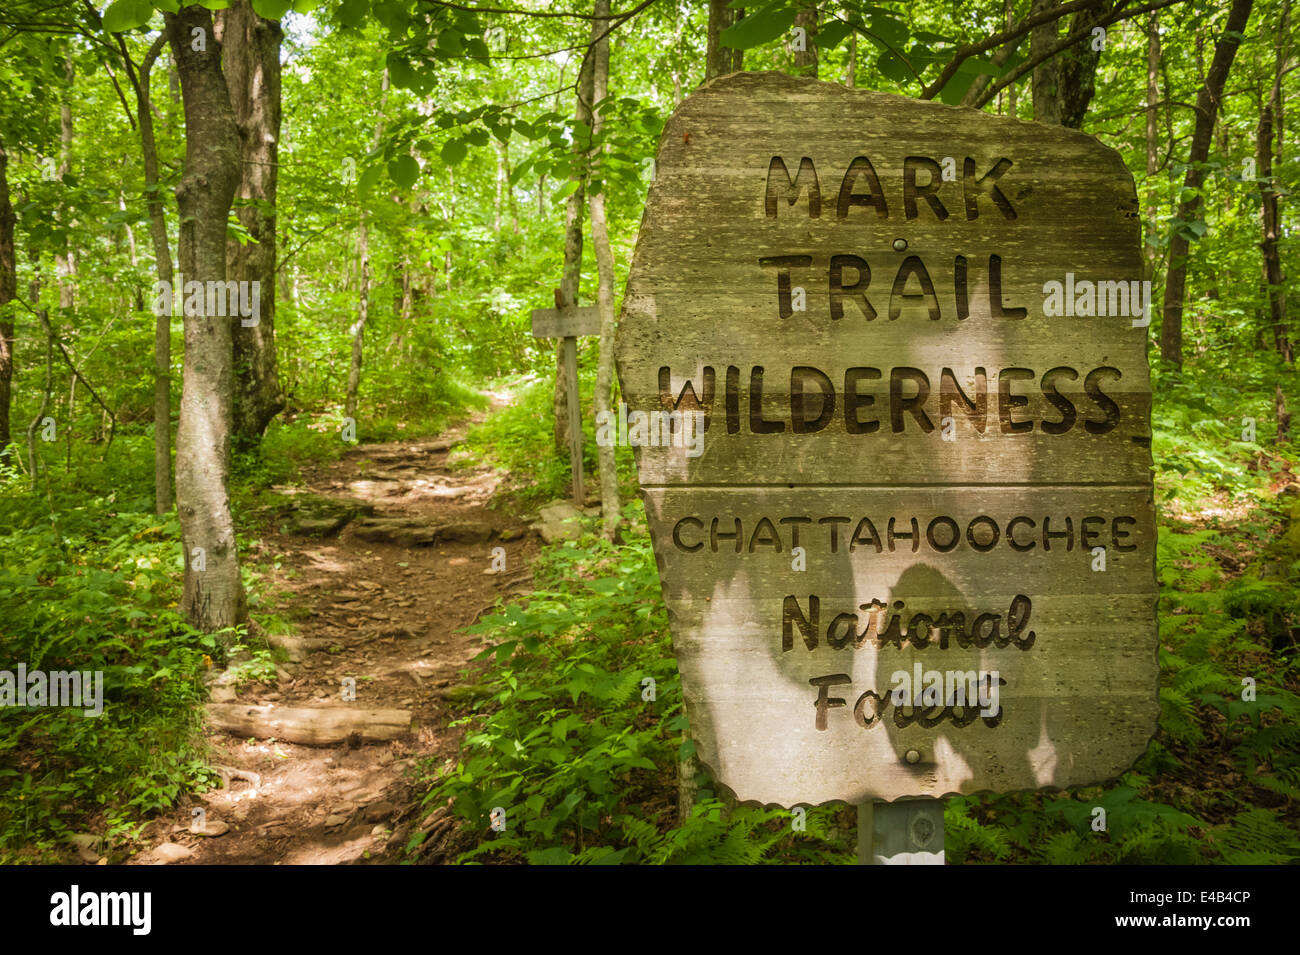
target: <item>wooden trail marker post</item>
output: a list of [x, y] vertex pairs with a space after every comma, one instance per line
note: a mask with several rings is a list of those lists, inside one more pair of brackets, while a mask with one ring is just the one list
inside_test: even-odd
[[573, 501], [581, 508], [585, 500], [582, 466], [583, 434], [582, 430], [576, 359], [576, 337], [600, 335], [600, 318], [598, 308], [589, 306], [558, 309], [536, 309], [531, 312], [533, 338], [563, 338], [563, 371], [566, 383], [568, 426], [570, 445]]
[[1132, 179], [1117, 153], [1082, 132], [778, 74], [736, 73], [707, 83], [678, 108], [663, 133], [619, 325], [618, 367], [629, 414], [670, 429], [672, 411], [696, 411], [704, 426], [699, 454], [685, 455], [679, 441], [642, 441], [634, 450], [698, 758], [740, 802], [786, 806], [846, 802], [860, 806], [860, 851], [868, 860], [925, 861], [942, 851], [942, 799], [945, 795], [1082, 786], [1116, 778], [1145, 750], [1158, 718], [1155, 546], [1148, 365], [1149, 285], [1143, 284], [1138, 205]]

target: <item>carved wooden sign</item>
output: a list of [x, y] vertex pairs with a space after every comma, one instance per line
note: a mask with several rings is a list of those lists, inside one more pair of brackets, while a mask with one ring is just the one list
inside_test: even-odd
[[1081, 132], [777, 74], [741, 73], [715, 80], [687, 99], [666, 125], [629, 279], [619, 331], [618, 365], [639, 472], [697, 752], [716, 778], [742, 801], [785, 805], [1082, 785], [1117, 776], [1146, 748], [1158, 716], [1150, 400], [1138, 212], [1133, 181], [1117, 153]]

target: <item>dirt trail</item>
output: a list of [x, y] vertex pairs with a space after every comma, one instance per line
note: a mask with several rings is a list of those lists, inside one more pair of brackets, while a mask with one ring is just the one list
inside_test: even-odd
[[[272, 582], [279, 612], [292, 619], [304, 646], [294, 652], [299, 661], [282, 664], [277, 684], [248, 684], [231, 702], [288, 706], [356, 706], [410, 709], [416, 730], [394, 742], [313, 747], [272, 740], [246, 740], [212, 734], [214, 764], [238, 771], [228, 787], [209, 792], [151, 828], [150, 841], [184, 846], [142, 853], [137, 861], [209, 864], [324, 864], [397, 862], [413, 830], [432, 827], [429, 843], [446, 836], [451, 822], [418, 807], [408, 770], [421, 759], [454, 763], [461, 731], [447, 725], [457, 717], [453, 701], [466, 692], [460, 672], [483, 647], [478, 637], [457, 633], [500, 595], [529, 589], [528, 568], [539, 542], [517, 518], [487, 508], [500, 477], [491, 469], [449, 470], [448, 457], [475, 417], [437, 438], [357, 446], [334, 464], [303, 475], [309, 493], [374, 505], [374, 516], [354, 519], [336, 536], [312, 537], [270, 530], [262, 534], [263, 550], [282, 556]], [[191, 833], [191, 809], [203, 808], [210, 837]], [[356, 679], [356, 704], [340, 701], [344, 677]], [[506, 572], [492, 573], [492, 549], [506, 550]], [[428, 528], [440, 528], [430, 544]]]

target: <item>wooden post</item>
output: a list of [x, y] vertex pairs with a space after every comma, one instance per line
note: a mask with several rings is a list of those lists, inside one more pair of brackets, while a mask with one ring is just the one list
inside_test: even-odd
[[869, 865], [902, 864], [907, 865], [944, 864], [944, 847], [943, 800], [930, 798], [900, 800], [893, 802], [865, 802], [858, 805], [857, 853], [858, 864]]
[[566, 336], [563, 340], [564, 373], [566, 378], [566, 387], [570, 445], [572, 494], [575, 503], [580, 507], [585, 503], [582, 462], [583, 433], [581, 425], [580, 399], [576, 360], [576, 336]]
[[599, 334], [599, 310], [593, 307], [561, 309], [537, 309], [532, 311], [532, 335], [539, 338], [563, 338], [563, 372], [566, 384], [567, 404], [573, 499], [576, 505], [582, 506], [585, 500], [582, 466], [582, 451], [583, 441], [576, 358], [576, 338], [583, 335], [594, 336]]

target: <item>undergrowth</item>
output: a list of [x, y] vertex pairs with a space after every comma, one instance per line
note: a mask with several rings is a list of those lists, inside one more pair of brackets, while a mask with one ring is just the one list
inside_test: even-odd
[[[1268, 415], [1265, 400], [1251, 402], [1221, 382], [1187, 384], [1170, 376], [1153, 418], [1158, 516], [1160, 711], [1157, 734], [1131, 771], [1105, 785], [1059, 791], [949, 797], [945, 811], [945, 851], [949, 863], [1114, 864], [1300, 864], [1300, 721], [1295, 636], [1300, 613], [1300, 505], [1276, 495], [1291, 478], [1293, 460], [1261, 435], [1244, 434], [1241, 418]], [[459, 766], [431, 780], [427, 804], [450, 802], [473, 844], [458, 861], [597, 862], [848, 862], [851, 855], [844, 811], [825, 806], [807, 811], [807, 832], [794, 833], [789, 811], [730, 808], [706, 789], [687, 823], [678, 826], [673, 798], [685, 720], [653, 553], [638, 517], [617, 549], [592, 537], [547, 548], [538, 567], [538, 590], [518, 606], [505, 606], [474, 628], [487, 643], [486, 696], [463, 721], [468, 726]], [[550, 387], [538, 384], [525, 391], [519, 404], [470, 435], [473, 446], [502, 460], [516, 476], [532, 476], [537, 498], [562, 493], [563, 463], [550, 449]], [[505, 830], [493, 831], [491, 812], [498, 806], [506, 811]], [[655, 680], [655, 702], [640, 698], [645, 678]]]
[[[525, 861], [535, 864], [655, 864], [849, 862], [852, 857], [832, 807], [808, 810], [805, 831], [795, 832], [790, 811], [732, 808], [705, 787], [687, 820], [677, 824], [676, 766], [694, 747], [682, 737], [687, 727], [653, 555], [637, 503], [626, 508], [634, 523], [619, 547], [590, 536], [547, 549], [536, 568], [538, 588], [523, 605], [506, 605], [471, 629], [490, 643], [480, 658], [491, 658], [483, 699], [460, 721], [468, 725], [462, 761], [451, 773], [434, 780], [425, 804], [452, 802], [454, 812], [468, 829], [486, 833], [482, 841], [455, 861]], [[506, 809], [505, 828], [493, 832], [493, 809]], [[417, 832], [409, 848], [415, 851], [424, 837]]]

